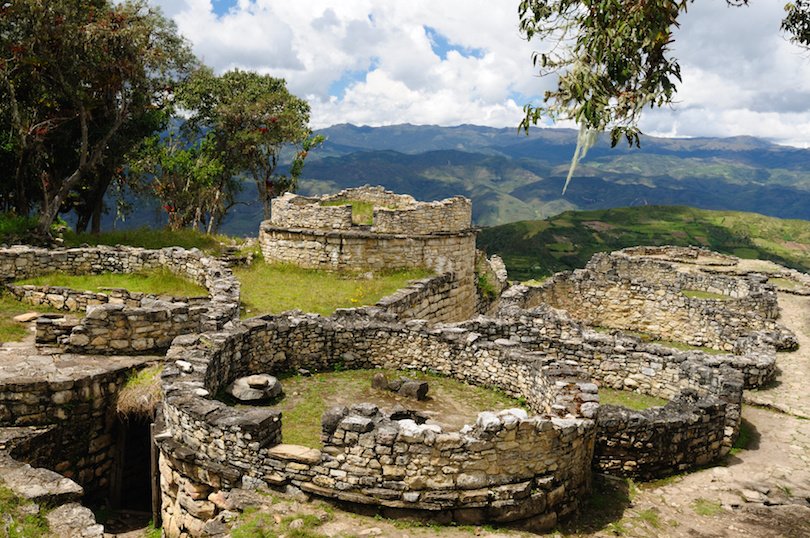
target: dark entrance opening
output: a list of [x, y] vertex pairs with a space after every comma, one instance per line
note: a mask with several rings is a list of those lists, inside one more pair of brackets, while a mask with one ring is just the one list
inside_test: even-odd
[[118, 505], [117, 509], [143, 512], [150, 512], [152, 505], [151, 470], [150, 429], [151, 419], [144, 417], [131, 417], [121, 422], [121, 432], [120, 437], [122, 446], [119, 453], [121, 457]]
[[132, 414], [118, 419], [118, 438], [115, 471], [112, 477], [109, 507], [111, 511], [108, 518], [104, 523], [106, 532], [116, 534], [144, 528], [153, 517], [153, 469], [150, 426], [153, 420], [150, 416]]

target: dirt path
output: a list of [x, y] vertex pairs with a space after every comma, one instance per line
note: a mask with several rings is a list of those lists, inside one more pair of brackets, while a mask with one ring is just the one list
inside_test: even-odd
[[810, 419], [810, 297], [779, 293], [779, 302], [781, 309], [780, 321], [795, 333], [799, 344], [799, 349], [791, 353], [779, 353], [777, 357], [777, 366], [779, 370], [776, 382], [766, 389], [746, 392], [745, 397], [746, 403], [767, 406], [795, 416]]

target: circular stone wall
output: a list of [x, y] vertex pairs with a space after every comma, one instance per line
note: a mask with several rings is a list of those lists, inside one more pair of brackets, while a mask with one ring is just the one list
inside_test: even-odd
[[[535, 518], [540, 525], [552, 526], [557, 518], [572, 511], [589, 488], [594, 430], [596, 387], [583, 381], [571, 368], [484, 338], [466, 329], [452, 326], [431, 329], [420, 323], [401, 324], [348, 314], [331, 318], [312, 316], [280, 316], [249, 320], [241, 331], [178, 338], [169, 353], [177, 361], [164, 372], [165, 434], [161, 434], [163, 513], [169, 534], [198, 526], [221, 510], [206, 499], [189, 503], [185, 493], [189, 488], [209, 494], [239, 486], [293, 487], [318, 496], [353, 503], [448, 514], [459, 522], [506, 521]], [[450, 432], [437, 425], [395, 419], [372, 404], [357, 404], [325, 414], [321, 450], [282, 444], [280, 412], [265, 408], [236, 409], [211, 398], [231, 380], [253, 372], [279, 373], [300, 368], [316, 371], [332, 369], [337, 364], [347, 368], [427, 369], [467, 382], [499, 388], [510, 395], [523, 397], [534, 416], [520, 409], [480, 413], [475, 424]]]

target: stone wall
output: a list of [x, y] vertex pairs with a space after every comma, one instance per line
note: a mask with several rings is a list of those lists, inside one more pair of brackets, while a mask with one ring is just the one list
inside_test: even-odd
[[[738, 433], [744, 376], [748, 371], [772, 374], [773, 363], [762, 363], [759, 357], [716, 356], [697, 351], [683, 352], [655, 344], [647, 344], [636, 338], [598, 333], [581, 326], [564, 313], [545, 305], [531, 310], [523, 310], [513, 307], [502, 310], [498, 318], [478, 318], [458, 325], [479, 335], [479, 340], [492, 341], [539, 353], [558, 363], [574, 365], [600, 386], [621, 390], [628, 390], [672, 400], [677, 398], [682, 390], [691, 390], [701, 397], [716, 397], [726, 403], [723, 415], [725, 426], [721, 446], [715, 449], [715, 458], [725, 454], [731, 447]], [[673, 435], [673, 439], [678, 438], [680, 433], [664, 431], [662, 435]], [[694, 442], [701, 443], [698, 437]]]
[[[597, 384], [665, 397], [675, 402], [646, 414], [608, 414], [593, 463], [599, 469], [636, 476], [661, 476], [713, 461], [727, 453], [738, 432], [743, 378], [739, 371], [700, 352], [679, 352], [633, 339], [589, 331], [559, 311], [546, 307], [528, 310], [503, 308], [498, 318], [478, 318], [463, 323], [437, 326], [413, 321], [404, 324], [385, 320], [366, 309], [340, 311], [330, 319], [312, 315], [269, 316], [245, 321], [243, 328], [230, 332], [178, 338], [168, 353], [175, 362], [164, 373], [166, 431], [162, 448], [168, 479], [163, 481], [164, 515], [177, 532], [204, 527], [204, 520], [220, 512], [217, 491], [240, 485], [292, 487], [317, 495], [354, 503], [450, 513], [459, 521], [501, 521], [535, 516], [548, 523], [572, 508], [590, 467], [590, 421], [598, 416]], [[210, 398], [234, 378], [258, 372], [280, 373], [303, 367], [311, 371], [329, 370], [338, 365], [344, 368], [428, 369], [473, 384], [497, 387], [510, 395], [523, 397], [536, 418], [516, 412], [480, 414], [476, 424], [450, 433], [435, 425], [393, 419], [372, 405], [357, 405], [325, 414], [322, 450], [280, 444], [281, 417], [269, 407], [238, 410]], [[565, 493], [559, 509], [550, 510], [555, 489]], [[632, 451], [635, 442], [655, 437], [655, 445]], [[472, 446], [488, 454], [486, 472], [482, 457]], [[196, 499], [188, 497], [188, 490], [200, 493]]]
[[196, 306], [190, 307], [184, 303], [173, 303], [153, 300], [143, 301], [140, 307], [127, 307], [122, 304], [107, 304], [88, 307], [86, 315], [77, 326], [72, 329], [67, 341], [67, 351], [91, 354], [116, 354], [151, 353], [164, 351], [168, 349], [173, 339], [179, 335], [199, 332], [207, 317], [208, 310], [207, 306]]
[[162, 268], [166, 268], [205, 287], [210, 295], [205, 298], [191, 298], [182, 302], [158, 300], [153, 296], [112, 289], [110, 293], [93, 293], [53, 287], [20, 286], [7, 282], [6, 287], [21, 300], [35, 304], [43, 304], [66, 310], [88, 309], [88, 315], [74, 328], [64, 343], [68, 343], [71, 351], [91, 353], [147, 353], [165, 351], [174, 336], [221, 328], [225, 323], [239, 317], [239, 283], [224, 264], [195, 250], [168, 248], [156, 250], [128, 247], [93, 247], [53, 250], [16, 246], [0, 250], [0, 279], [10, 281], [48, 273], [57, 270], [70, 274], [97, 274], [107, 272], [127, 273]]
[[139, 292], [131, 292], [122, 288], [109, 288], [99, 292], [77, 290], [65, 287], [55, 286], [43, 286], [6, 284], [6, 289], [20, 301], [36, 306], [45, 306], [49, 308], [74, 312], [79, 311], [85, 311], [87, 307], [103, 304], [122, 304], [128, 307], [144, 307], [144, 300], [148, 303], [157, 300], [165, 302], [181, 302], [191, 305], [208, 305], [210, 300], [208, 296], [192, 297], [181, 297], [165, 295], [161, 296]]
[[[432, 235], [437, 232], [456, 233], [471, 229], [471, 204], [469, 200], [459, 196], [435, 202], [421, 202], [408, 195], [395, 194], [380, 187], [365, 187], [346, 189], [338, 193], [321, 197], [305, 197], [288, 193], [276, 198], [272, 202], [270, 225], [281, 228], [324, 230], [347, 230], [355, 228], [374, 233], [402, 235]], [[363, 201], [374, 205], [371, 225], [352, 224], [352, 209], [349, 204], [338, 206], [321, 204], [341, 202]]]
[[[758, 275], [741, 278], [715, 274], [679, 273], [668, 263], [652, 260], [635, 260], [622, 256], [596, 254], [585, 269], [556, 275], [537, 287], [515, 286], [503, 295], [501, 302], [504, 307], [514, 306], [529, 308], [542, 303], [566, 310], [576, 319], [593, 326], [647, 333], [652, 339], [674, 341], [696, 346], [703, 346], [740, 355], [756, 353], [775, 358], [775, 350], [796, 348], [795, 336], [774, 320], [778, 312], [775, 291]], [[682, 290], [696, 290], [732, 293], [738, 297], [725, 300], [687, 297]], [[772, 377], [766, 376], [765, 383]]]
[[[201, 478], [212, 473], [231, 484], [265, 484], [276, 487], [290, 485], [313, 494], [355, 503], [429, 511], [450, 511], [460, 522], [475, 517], [501, 521], [538, 516], [547, 526], [572, 509], [588, 486], [594, 423], [583, 415], [596, 416], [596, 386], [581, 382], [569, 368], [494, 342], [477, 342], [477, 334], [455, 326], [433, 328], [423, 323], [389, 323], [359, 312], [343, 312], [332, 318], [313, 316], [278, 316], [249, 320], [240, 332], [177, 338], [168, 355], [177, 360], [164, 374], [166, 434], [161, 449], [171, 478], [164, 481], [164, 518], [174, 521], [166, 528], [190, 529], [202, 526], [200, 514], [212, 515], [220, 510], [212, 500], [222, 487]], [[371, 405], [358, 405], [325, 419], [323, 451], [277, 444], [281, 417], [271, 409], [259, 408], [246, 412], [208, 398], [233, 378], [253, 372], [282, 372], [301, 367], [313, 370], [331, 369], [336, 363], [345, 368], [372, 367], [431, 370], [472, 383], [497, 387], [512, 395], [524, 397], [529, 407], [541, 415], [530, 417], [523, 410], [480, 414], [476, 423], [457, 432], [447, 432], [437, 425], [418, 425], [408, 420], [393, 420]], [[193, 504], [180, 489], [205, 492]]]
[[402, 320], [413, 319], [422, 319], [434, 322], [442, 322], [462, 319], [467, 311], [461, 309], [457, 296], [462, 292], [457, 286], [457, 280], [454, 273], [446, 273], [438, 276], [412, 281], [405, 287], [382, 299], [374, 305], [373, 309], [380, 309], [386, 313]]
[[85, 489], [85, 501], [91, 502], [104, 500], [108, 496], [112, 469], [116, 461], [117, 419], [115, 409], [117, 393], [135, 367], [143, 363], [143, 359], [118, 358], [104, 369], [93, 374], [73, 377], [62, 375], [51, 376], [51, 380], [34, 380], [29, 376], [22, 378], [7, 377], [0, 381], [0, 427], [44, 426], [48, 428], [28, 443], [19, 445], [10, 454], [14, 458], [37, 467], [45, 467], [75, 481]]
[[657, 407], [641, 411], [632, 411], [618, 406], [606, 405], [601, 406], [598, 420], [597, 437], [593, 466], [606, 474], [635, 477], [647, 480], [681, 472], [713, 462], [721, 455], [722, 443], [725, 428], [726, 402], [711, 396], [699, 397], [694, 391], [683, 391], [663, 407]]

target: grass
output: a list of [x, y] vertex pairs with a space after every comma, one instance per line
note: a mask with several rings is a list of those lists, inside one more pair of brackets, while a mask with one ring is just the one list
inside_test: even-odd
[[428, 270], [412, 269], [373, 274], [371, 279], [363, 278], [362, 273], [334, 273], [313, 269], [304, 269], [288, 264], [268, 264], [259, 262], [247, 267], [234, 268], [234, 273], [241, 283], [241, 297], [245, 316], [254, 316], [296, 309], [328, 316], [338, 308], [349, 308], [372, 304], [406, 285], [408, 281], [429, 276]]
[[276, 519], [273, 514], [258, 511], [254, 508], [248, 508], [241, 515], [237, 523], [231, 531], [232, 538], [278, 538], [282, 537], [289, 538], [325, 538], [326, 535], [316, 530], [329, 519], [323, 520], [311, 514], [295, 514]]
[[720, 503], [715, 501], [711, 501], [703, 498], [697, 498], [692, 503], [692, 507], [695, 513], [701, 516], [715, 516], [722, 512], [722, 507]]
[[732, 299], [731, 297], [721, 294], [699, 290], [684, 289], [681, 293], [685, 296], [690, 298], [694, 298], [708, 300], [714, 300], [727, 301]]
[[726, 354], [729, 352], [705, 346], [697, 346], [669, 340], [651, 340], [648, 342], [683, 351], [700, 351], [705, 353], [715, 355]]
[[80, 290], [102, 291], [102, 288], [123, 288], [129, 291], [160, 295], [169, 295], [183, 297], [208, 296], [207, 290], [201, 286], [175, 274], [167, 269], [162, 268], [153, 271], [123, 274], [119, 273], [104, 273], [96, 275], [70, 275], [63, 273], [53, 273], [14, 282], [19, 285], [54, 286], [60, 286]]
[[163, 365], [153, 365], [131, 373], [126, 382], [118, 394], [116, 408], [119, 414], [127, 416], [131, 415], [152, 416], [156, 407], [162, 399], [162, 394], [160, 382], [160, 376], [163, 370]]
[[22, 242], [34, 232], [37, 222], [34, 217], [22, 216], [18, 216], [7, 213], [0, 213], [0, 243], [15, 243]]
[[48, 532], [48, 525], [43, 512], [32, 503], [17, 496], [0, 481], [0, 538], [36, 538], [46, 536]]
[[276, 407], [282, 411], [284, 419], [282, 432], [283, 442], [320, 448], [321, 416], [330, 407], [339, 403], [348, 405], [365, 401], [394, 403], [399, 401], [396, 396], [371, 389], [371, 379], [377, 373], [385, 373], [389, 378], [401, 376], [427, 380], [430, 386], [428, 403], [403, 400], [403, 405], [412, 409], [419, 409], [421, 404], [429, 406], [433, 396], [436, 405], [443, 408], [446, 402], [463, 402], [464, 410], [453, 410], [457, 414], [468, 412], [470, 421], [474, 420], [478, 410], [501, 409], [520, 407], [520, 402], [498, 391], [465, 384], [459, 381], [439, 375], [419, 372], [401, 372], [378, 369], [364, 369], [317, 373], [310, 377], [292, 376], [281, 380], [286, 396]]
[[780, 278], [769, 278], [768, 283], [769, 283], [779, 288], [788, 289], [795, 289], [803, 286], [797, 281], [785, 278]]
[[8, 292], [0, 291], [0, 342], [8, 342], [21, 340], [28, 334], [28, 330], [25, 324], [15, 322], [12, 318], [17, 315], [33, 311], [41, 313], [60, 313], [60, 311], [39, 305], [35, 306], [24, 303], [18, 300]]
[[756, 433], [752, 424], [743, 418], [740, 423], [739, 433], [737, 438], [729, 452], [730, 455], [735, 455], [748, 448], [752, 443]]
[[150, 520], [144, 532], [144, 538], [162, 538], [162, 531], [160, 527], [155, 527], [154, 522]]
[[359, 200], [339, 199], [320, 203], [323, 206], [336, 206], [351, 205], [352, 209], [352, 223], [358, 225], [369, 225], [373, 224], [373, 215], [374, 203]]
[[66, 246], [75, 247], [85, 244], [93, 246], [98, 245], [105, 245], [114, 246], [119, 244], [152, 249], [157, 249], [169, 247], [197, 248], [211, 255], [220, 255], [226, 245], [238, 245], [239, 240], [232, 237], [221, 235], [209, 235], [197, 230], [187, 229], [176, 230], [143, 227], [138, 229], [109, 231], [98, 234], [84, 233], [78, 234], [68, 230], [63, 237]]
[[615, 405], [638, 411], [645, 410], [654, 407], [666, 406], [667, 400], [660, 398], [634, 392], [618, 390], [600, 387], [599, 392], [600, 404], [606, 404]]

